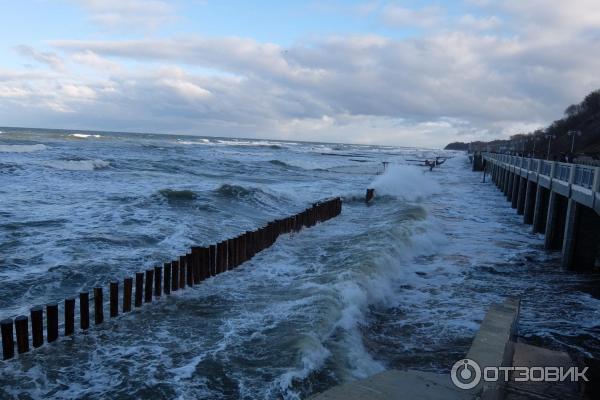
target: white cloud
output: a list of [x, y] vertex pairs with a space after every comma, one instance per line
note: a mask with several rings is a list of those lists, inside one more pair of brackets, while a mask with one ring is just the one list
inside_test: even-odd
[[160, 0], [71, 0], [84, 8], [89, 15], [90, 20], [94, 23], [108, 29], [128, 31], [139, 29], [155, 29], [164, 24], [175, 20], [175, 11], [171, 2]]
[[71, 58], [73, 62], [84, 65], [91, 68], [99, 71], [112, 72], [118, 72], [122, 70], [118, 63], [109, 60], [105, 58], [101, 57], [92, 51], [87, 50], [80, 52], [74, 53]]
[[392, 26], [401, 27], [419, 27], [428, 28], [433, 27], [442, 22], [444, 17], [442, 10], [440, 8], [432, 6], [418, 9], [409, 8], [396, 4], [389, 4], [382, 10], [382, 17], [384, 22]]
[[501, 26], [501, 19], [495, 16], [477, 17], [471, 14], [465, 14], [459, 19], [459, 23], [461, 27], [468, 29], [478, 30], [480, 31], [496, 29]]
[[36, 50], [30, 46], [24, 45], [19, 45], [14, 47], [15, 51], [20, 55], [24, 57], [32, 59], [38, 62], [46, 65], [50, 67], [55, 70], [60, 71], [64, 69], [63, 60], [56, 54], [52, 52], [41, 52]]
[[[90, 128], [232, 135], [281, 137], [298, 139], [438, 146], [457, 138], [467, 140], [511, 134], [548, 123], [560, 116], [567, 105], [578, 101], [589, 92], [600, 87], [600, 58], [568, 56], [599, 54], [600, 45], [592, 31], [600, 24], [600, 7], [585, 0], [571, 4], [571, 10], [557, 1], [548, 4], [533, 0], [539, 9], [517, 1], [479, 3], [472, 13], [450, 18], [440, 9], [413, 9], [382, 7], [399, 25], [418, 22], [425, 33], [417, 37], [397, 38], [371, 34], [333, 36], [285, 47], [277, 44], [239, 37], [206, 37], [194, 35], [136, 40], [61, 40], [48, 43], [57, 53], [43, 53], [60, 59], [63, 65], [44, 74], [37, 70], [24, 71], [0, 70], [0, 118], [6, 121], [27, 117], [19, 126], [39, 117], [39, 125], [70, 126], [76, 120]], [[79, 72], [79, 64], [93, 68], [93, 74]], [[438, 21], [454, 21], [443, 30], [437, 28]], [[41, 58], [38, 51], [28, 48], [23, 52]], [[558, 11], [545, 9], [554, 7], [565, 12], [564, 21]]]
[[60, 93], [65, 96], [72, 100], [92, 100], [96, 98], [96, 91], [89, 87], [84, 85], [72, 84], [65, 84], [59, 86]]
[[24, 88], [14, 85], [3, 83], [0, 82], [0, 97], [8, 99], [16, 99], [23, 98], [27, 97], [28, 93]]
[[187, 99], [191, 101], [204, 100], [211, 96], [211, 92], [203, 88], [188, 77], [186, 75], [180, 68], [172, 68], [169, 70], [164, 70], [159, 72], [160, 75], [165, 77], [159, 81], [164, 86], [171, 89], [183, 98]]

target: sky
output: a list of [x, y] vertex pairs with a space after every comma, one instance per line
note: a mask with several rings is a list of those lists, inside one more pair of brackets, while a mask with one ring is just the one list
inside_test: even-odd
[[442, 147], [450, 141], [488, 140], [534, 130], [560, 118], [568, 105], [580, 102], [587, 93], [600, 88], [600, 1], [592, 0], [341, 1], [117, 0], [3, 0], [0, 28], [0, 126], [8, 126], [144, 132], [432, 147]]

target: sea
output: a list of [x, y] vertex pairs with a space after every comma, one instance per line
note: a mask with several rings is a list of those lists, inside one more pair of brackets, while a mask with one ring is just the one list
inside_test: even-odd
[[[257, 228], [274, 219], [298, 213], [319, 200], [340, 196], [344, 202], [340, 216], [299, 232], [280, 236], [275, 244], [240, 266], [130, 313], [70, 336], [0, 363], [0, 399], [301, 399], [334, 386], [392, 368], [448, 373], [453, 363], [464, 357], [489, 306], [511, 296], [522, 298], [519, 332], [522, 341], [583, 357], [600, 358], [600, 276], [561, 270], [559, 253], [543, 250], [543, 236], [532, 233], [493, 184], [479, 172], [472, 172], [466, 153], [419, 148], [212, 137], [11, 128], [0, 128], [0, 319], [26, 315], [33, 306], [57, 302], [62, 306], [64, 299], [126, 277], [172, 260], [195, 246], [206, 246]], [[448, 161], [430, 172], [422, 160], [444, 156]], [[365, 203], [366, 188], [375, 188], [375, 199]]]

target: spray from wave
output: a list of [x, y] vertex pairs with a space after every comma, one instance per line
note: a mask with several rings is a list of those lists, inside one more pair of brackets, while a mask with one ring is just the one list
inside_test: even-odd
[[440, 188], [437, 182], [428, 176], [428, 172], [416, 166], [398, 165], [390, 165], [383, 174], [377, 177], [372, 183], [370, 187], [374, 188], [377, 195], [391, 196], [408, 201], [415, 201], [439, 192]]

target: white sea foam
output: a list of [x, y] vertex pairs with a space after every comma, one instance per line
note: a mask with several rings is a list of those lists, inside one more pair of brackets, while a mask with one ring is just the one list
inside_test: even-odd
[[370, 187], [375, 189], [376, 194], [383, 195], [388, 195], [410, 201], [414, 201], [424, 197], [432, 195], [440, 190], [439, 184], [427, 174], [430, 172], [419, 167], [403, 165], [390, 165], [383, 174], [377, 177], [372, 183]]
[[77, 138], [98, 138], [102, 137], [101, 135], [97, 134], [85, 134], [75, 133], [77, 134], [73, 134], [69, 135], [69, 136]]
[[176, 143], [182, 145], [215, 145], [215, 143], [210, 141], [210, 140], [202, 138], [198, 138], [200, 139], [188, 140], [180, 139], [176, 139]]
[[232, 146], [246, 146], [269, 147], [274, 147], [272, 146], [282, 147], [288, 143], [281, 142], [275, 142], [263, 140], [247, 140], [239, 139], [241, 140], [232, 139], [230, 140], [217, 140], [217, 144]]
[[41, 151], [46, 150], [48, 147], [42, 144], [36, 144], [34, 145], [0, 145], [0, 152], [13, 153], [27, 153]]
[[295, 399], [300, 399], [299, 395], [289, 390], [294, 380], [302, 380], [307, 378], [311, 372], [317, 370], [323, 366], [327, 358], [331, 356], [331, 352], [322, 344], [321, 340], [314, 335], [308, 335], [303, 338], [301, 343], [299, 344], [301, 352], [301, 366], [291, 370], [281, 375], [276, 381], [280, 391], [286, 394], [286, 398]]
[[[141, 396], [163, 388], [172, 398], [272, 398], [297, 399], [309, 396], [315, 381], [326, 375], [341, 382], [375, 373], [383, 368], [404, 366], [403, 357], [409, 358], [406, 368], [439, 368], [447, 350], [474, 333], [488, 305], [502, 295], [533, 286], [514, 282], [514, 273], [493, 275], [493, 281], [477, 272], [477, 267], [508, 268], [515, 251], [494, 247], [494, 241], [540, 243], [515, 216], [511, 217], [502, 210], [503, 198], [472, 176], [465, 160], [454, 158], [432, 173], [409, 167], [394, 168], [375, 180], [377, 193], [387, 197], [368, 206], [362, 200], [365, 185], [371, 180], [363, 174], [322, 173], [326, 179], [305, 179], [307, 173], [281, 172], [300, 179], [282, 179], [280, 174], [251, 176], [251, 180], [231, 180], [235, 192], [247, 187], [252, 196], [229, 196], [241, 204], [234, 211], [238, 221], [233, 229], [212, 207], [203, 212], [201, 226], [213, 226], [213, 231], [198, 230], [197, 218], [185, 218], [191, 209], [181, 209], [183, 217], [172, 223], [174, 215], [164, 202], [143, 203], [138, 209], [129, 202], [91, 202], [77, 210], [74, 221], [88, 221], [92, 231], [98, 229], [99, 218], [106, 216], [127, 220], [131, 214], [142, 223], [127, 226], [133, 235], [158, 237], [160, 241], [140, 250], [142, 264], [125, 262], [115, 276], [147, 268], [164, 255], [179, 254], [196, 240], [214, 240], [253, 228], [274, 216], [295, 212], [316, 199], [348, 192], [362, 201], [347, 201], [341, 216], [296, 234], [280, 236], [276, 244], [239, 267], [157, 302], [148, 311], [120, 319], [118, 324], [58, 343], [62, 352], [37, 351], [35, 358], [41, 369], [19, 359], [0, 367], [3, 383], [0, 396], [41, 398], [49, 394], [60, 399], [87, 397], [115, 398], [133, 394]], [[29, 305], [73, 295], [68, 287], [65, 294], [55, 266], [69, 263], [70, 252], [51, 238], [69, 239], [72, 232], [36, 229], [44, 242], [44, 263], [34, 262], [9, 271], [22, 279], [33, 273], [55, 283], [44, 285], [53, 289], [27, 293], [2, 310], [9, 316], [28, 312]], [[548, 318], [538, 316], [545, 311], [524, 306], [524, 323], [543, 325], [548, 338], [565, 331], [569, 335], [594, 327], [594, 318], [579, 322], [598, 308], [598, 303], [574, 290], [573, 295], [552, 298], [554, 302], [570, 306], [548, 309]], [[125, 193], [136, 199], [183, 180], [203, 198], [216, 193], [215, 207], [223, 202], [222, 177], [200, 179], [182, 174], [165, 176], [152, 173], [131, 181], [122, 176], [113, 180], [114, 187], [98, 189]], [[81, 264], [101, 257], [110, 266], [132, 258], [129, 245], [122, 252], [118, 246], [90, 246], [83, 242]], [[228, 147], [213, 142], [219, 149], [190, 146], [185, 148], [203, 158], [207, 154], [252, 161], [264, 148]], [[312, 159], [324, 159], [314, 167], [329, 168], [327, 163], [346, 164], [345, 157], [298, 156], [267, 150], [259, 161], [278, 159], [309, 168]], [[261, 206], [252, 218], [245, 218], [242, 199], [260, 200]], [[69, 185], [80, 174], [46, 174], [45, 178]], [[82, 276], [89, 288], [97, 280], [105, 281], [95, 268]], [[537, 282], [552, 274], [550, 269], [531, 277], [525, 265], [519, 282], [530, 277]], [[435, 184], [438, 180], [445, 196], [433, 196]], [[464, 200], [477, 188], [479, 192], [465, 209]], [[85, 179], [106, 178], [112, 170]], [[127, 154], [124, 163], [143, 157]], [[7, 288], [18, 287], [13, 280], [5, 279]], [[68, 167], [91, 161], [66, 161]], [[33, 210], [44, 214], [65, 206], [47, 209]], [[419, 205], [401, 200], [423, 198]], [[25, 204], [23, 215], [32, 213], [29, 204]], [[31, 183], [40, 185], [37, 170]], [[126, 381], [121, 374], [123, 368], [129, 371]], [[569, 275], [555, 275], [560, 283]], [[97, 338], [103, 341], [98, 347], [92, 346]], [[566, 318], [551, 314], [564, 311]], [[41, 189], [40, 197], [51, 197]], [[196, 145], [196, 139], [182, 140]], [[163, 163], [162, 156], [151, 161]], [[495, 239], [483, 242], [481, 236]]]
[[95, 160], [56, 160], [45, 162], [44, 165], [57, 169], [67, 170], [74, 171], [90, 171], [108, 168], [111, 164], [109, 162], [102, 160], [97, 159]]
[[204, 142], [186, 141], [183, 140], [178, 140], [177, 142], [178, 144], [187, 145], [198, 145], [207, 144]]
[[200, 139], [187, 140], [181, 139], [177, 139], [177, 144], [188, 145], [198, 145], [221, 146], [265, 147], [277, 147], [298, 146], [299, 144], [295, 142], [278, 142], [263, 140], [255, 140], [233, 139], [219, 139], [211, 140], [202, 138]]

